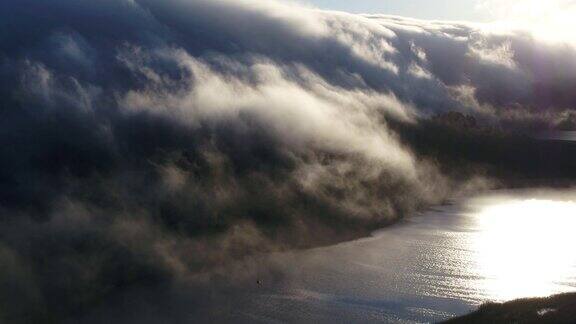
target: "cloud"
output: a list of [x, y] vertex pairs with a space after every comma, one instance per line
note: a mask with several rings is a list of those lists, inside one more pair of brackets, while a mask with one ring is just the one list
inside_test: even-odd
[[[230, 284], [213, 273], [248, 255], [331, 243], [357, 237], [450, 196], [483, 187], [499, 172], [489, 172], [500, 162], [513, 171], [518, 168], [506, 149], [516, 145], [476, 130], [461, 130], [429, 122], [435, 116], [450, 116], [440, 120], [478, 120], [489, 129], [521, 130], [533, 127], [550, 128], [569, 120], [576, 101], [576, 54], [573, 47], [542, 42], [523, 31], [496, 32], [475, 24], [427, 21], [379, 15], [364, 16], [313, 9], [278, 1], [136, 0], [73, 1], [69, 0], [10, 0], [0, 3], [0, 214], [0, 260], [8, 266], [0, 274], [3, 285], [0, 317], [7, 322], [96, 321], [99, 317], [128, 322], [127, 316], [138, 311], [150, 322], [185, 321], [188, 304], [211, 308], [199, 297], [213, 286]], [[524, 158], [534, 152], [528, 144]]]
[[576, 12], [576, 3], [571, 0], [536, 1], [532, 0], [508, 0], [504, 1], [482, 0], [477, 3], [478, 10], [489, 12], [494, 17], [496, 22], [492, 27], [495, 29], [519, 29], [530, 30], [531, 34], [543, 41], [547, 42], [576, 44], [576, 40], [571, 32], [575, 26], [572, 18]]

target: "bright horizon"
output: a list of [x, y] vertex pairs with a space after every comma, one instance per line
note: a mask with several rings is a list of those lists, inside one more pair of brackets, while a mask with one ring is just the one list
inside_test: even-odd
[[360, 0], [352, 2], [341, 0], [297, 0], [297, 2], [323, 9], [355, 13], [397, 15], [406, 17], [431, 20], [464, 21], [478, 23], [491, 23], [491, 28], [507, 31], [515, 29], [520, 29], [530, 31], [539, 39], [552, 41], [566, 42], [574, 44], [576, 40], [572, 32], [576, 27], [574, 20], [576, 16], [576, 0], [551, 0], [547, 1], [533, 0], [400, 0]]
[[361, 0], [355, 1], [333, 0], [305, 0], [304, 2], [323, 9], [343, 11], [354, 13], [381, 14], [386, 14], [403, 16], [423, 19], [446, 20], [464, 20], [476, 22], [485, 22], [493, 20], [494, 16], [487, 10], [482, 9], [478, 0], [449, 0], [441, 1], [419, 0]]

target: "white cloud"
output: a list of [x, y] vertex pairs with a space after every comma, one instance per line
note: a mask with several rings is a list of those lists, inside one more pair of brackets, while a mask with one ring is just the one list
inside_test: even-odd
[[572, 0], [549, 0], [545, 1], [539, 0], [479, 0], [477, 9], [490, 12], [492, 16], [496, 18], [497, 23], [495, 28], [506, 29], [514, 28], [528, 30], [536, 36], [546, 41], [576, 43], [576, 37], [573, 32], [576, 28], [576, 2]]
[[[256, 82], [248, 83], [239, 78], [227, 76], [212, 69], [205, 63], [180, 50], [169, 50], [164, 54], [170, 57], [179, 65], [190, 72], [191, 78], [187, 83], [192, 87], [175, 92], [171, 90], [174, 85], [157, 76], [150, 78], [151, 85], [146, 91], [128, 91], [121, 104], [131, 111], [147, 110], [157, 114], [166, 115], [194, 126], [206, 120], [217, 120], [236, 119], [243, 114], [250, 114], [272, 129], [283, 142], [296, 148], [313, 147], [334, 152], [361, 154], [371, 160], [383, 163], [389, 168], [410, 175], [414, 174], [414, 162], [410, 154], [403, 150], [382, 124], [377, 121], [382, 113], [406, 122], [415, 118], [414, 108], [400, 101], [392, 94], [380, 93], [370, 90], [356, 90], [337, 87], [328, 83], [323, 79], [303, 66], [284, 67], [267, 60], [258, 60], [245, 68]], [[297, 74], [300, 80], [299, 84], [290, 80], [286, 74]], [[136, 69], [151, 74], [148, 68], [144, 65]], [[127, 64], [132, 67], [137, 58], [131, 58]], [[228, 64], [241, 64], [229, 60]]]

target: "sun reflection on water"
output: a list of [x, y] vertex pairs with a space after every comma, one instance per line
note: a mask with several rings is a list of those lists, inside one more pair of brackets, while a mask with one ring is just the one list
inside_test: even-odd
[[570, 287], [562, 286], [561, 282], [566, 282], [573, 273], [576, 266], [576, 202], [530, 199], [532, 200], [511, 200], [484, 207], [476, 215], [478, 230], [475, 239], [471, 240], [472, 248], [477, 252], [475, 274], [484, 279], [478, 282], [477, 290], [484, 292], [490, 300], [503, 301], [525, 297], [546, 296], [575, 289]]

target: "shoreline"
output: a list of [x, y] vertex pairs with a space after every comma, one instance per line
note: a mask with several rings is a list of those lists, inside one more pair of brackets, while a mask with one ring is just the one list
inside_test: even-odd
[[474, 323], [576, 323], [576, 292], [540, 298], [527, 298], [519, 299], [503, 303], [487, 303], [482, 305], [475, 311], [466, 315], [454, 318], [441, 322], [447, 324]]

